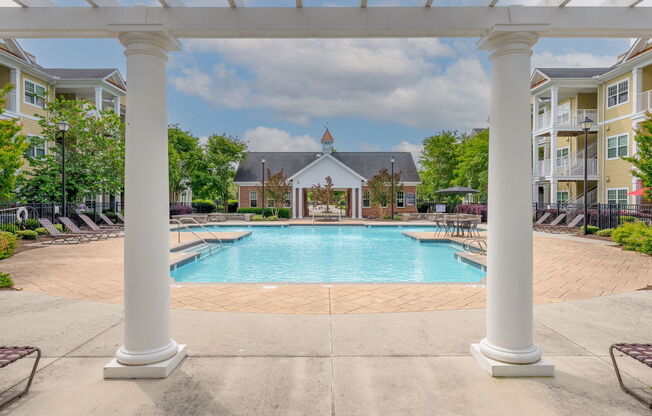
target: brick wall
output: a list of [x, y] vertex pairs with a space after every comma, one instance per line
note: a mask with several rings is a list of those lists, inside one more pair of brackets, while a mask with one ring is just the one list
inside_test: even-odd
[[262, 186], [239, 186], [239, 193], [238, 197], [239, 201], [239, 208], [246, 208], [250, 207], [250, 201], [249, 199], [250, 195], [250, 191], [258, 191], [258, 203], [257, 207], [263, 207], [262, 200]]
[[[407, 196], [408, 193], [415, 193], [415, 205], [409, 207], [406, 200], [406, 204], [402, 208], [395, 205], [394, 212], [398, 215], [405, 213], [417, 213], [416, 200], [416, 186], [404, 186], [403, 192]], [[372, 217], [379, 218], [380, 214], [379, 210], [377, 206], [372, 206], [366, 209], [363, 205], [362, 211], [363, 217]], [[385, 215], [391, 215], [391, 208], [389, 203], [385, 211]], [[363, 187], [363, 195], [367, 188], [368, 187]]]

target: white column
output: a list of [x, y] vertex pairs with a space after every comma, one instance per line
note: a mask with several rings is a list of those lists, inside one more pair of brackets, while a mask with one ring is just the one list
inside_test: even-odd
[[551, 122], [553, 127], [557, 124], [558, 110], [558, 87], [554, 86], [552, 87], [551, 88], [551, 98], [550, 102], [551, 112]]
[[633, 83], [632, 87], [633, 95], [632, 94], [633, 102], [633, 112], [635, 113], [639, 112], [641, 108], [641, 104], [639, 102], [639, 95], [642, 91], [643, 86], [642, 77], [643, 72], [641, 67], [635, 67], [633, 70]]
[[537, 129], [536, 128], [536, 121], [538, 117], [539, 113], [539, 96], [534, 94], [533, 99], [533, 117], [532, 122], [533, 130]]
[[551, 179], [550, 184], [550, 198], [549, 200], [551, 204], [555, 204], [559, 201], [557, 200], [558, 180], [556, 179]]
[[291, 196], [291, 204], [292, 218], [295, 219], [297, 218], [296, 193], [296, 188], [294, 187], [292, 187]]
[[362, 208], [363, 210], [363, 203], [362, 205], [363, 197], [363, 191], [361, 186], [360, 188], [358, 188], [359, 197], [358, 200], [358, 219], [362, 219], [363, 217]]
[[531, 157], [530, 142], [522, 139], [530, 134], [529, 116], [530, 108], [529, 82], [531, 47], [536, 43], [537, 35], [529, 32], [501, 32], [486, 38], [480, 47], [489, 51], [492, 68], [491, 82], [489, 168], [488, 220], [487, 335], [479, 344], [472, 345], [471, 352], [485, 369], [495, 376], [514, 376], [551, 375], [552, 366], [540, 363], [541, 351], [533, 342], [533, 259], [531, 201]]
[[95, 106], [98, 112], [103, 110], [103, 88], [101, 87], [95, 87]]
[[302, 219], [304, 214], [303, 213], [304, 204], [303, 203], [303, 188], [299, 187], [298, 202], [297, 200], [298, 206], [298, 218], [301, 219]]
[[114, 107], [114, 113], [120, 116], [121, 111], [120, 97], [115, 95], [113, 103]]
[[166, 64], [168, 59], [167, 52], [175, 47], [175, 43], [163, 36], [151, 33], [131, 32], [122, 34], [119, 39], [126, 48], [125, 55], [129, 84], [128, 109], [126, 121], [125, 180], [126, 217], [124, 251], [124, 344], [116, 351], [116, 359], [105, 367], [105, 378], [165, 378], [185, 355], [185, 346], [178, 345], [170, 336], [169, 263], [168, 174]]
[[550, 144], [549, 148], [550, 158], [549, 163], [550, 161], [550, 176], [557, 176], [557, 131], [553, 129], [550, 134]]
[[351, 218], [353, 219], [357, 218], [357, 209], [356, 192], [356, 188], [351, 188]]
[[21, 92], [22, 90], [21, 73], [20, 69], [16, 68], [12, 68], [10, 72], [10, 82], [15, 86], [13, 93], [13, 100], [10, 95], [9, 106], [10, 110], [15, 113], [20, 113]]

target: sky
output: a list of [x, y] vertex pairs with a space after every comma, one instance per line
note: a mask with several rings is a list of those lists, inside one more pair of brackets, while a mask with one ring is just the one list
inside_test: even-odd
[[[182, 51], [171, 53], [168, 68], [168, 119], [199, 137], [225, 133], [246, 140], [251, 151], [311, 151], [320, 149], [319, 140], [326, 126], [330, 128], [338, 151], [410, 151], [416, 155], [424, 138], [446, 128], [465, 132], [477, 127], [487, 127], [490, 68], [486, 52], [475, 50], [476, 39], [331, 39], [259, 40], [244, 39], [240, 40], [184, 40]], [[18, 40], [44, 67], [117, 67], [125, 77], [125, 58], [118, 40], [25, 40]], [[617, 56], [628, 48], [629, 40], [575, 39], [540, 39], [534, 49], [531, 67], [613, 66]], [[148, 2], [152, 0], [121, 0], [123, 4]], [[54, 0], [72, 5], [83, 0]], [[324, 4], [327, 0], [315, 0], [311, 2]], [[245, 0], [251, 3], [264, 0]]]

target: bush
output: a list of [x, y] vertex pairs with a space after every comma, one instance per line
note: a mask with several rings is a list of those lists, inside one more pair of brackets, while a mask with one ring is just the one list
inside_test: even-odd
[[280, 219], [276, 216], [273, 215], [265, 218], [267, 221], [277, 221]]
[[[265, 208], [265, 209], [256, 207], [258, 208], [240, 208], [236, 211], [239, 213], [246, 213], [266, 216], [267, 217], [272, 216], [274, 212], [272, 208]], [[280, 208], [278, 213], [278, 217], [287, 219], [291, 218], [291, 212], [290, 208]]]
[[0, 288], [10, 288], [14, 286], [14, 281], [10, 278], [8, 273], [0, 273]]
[[216, 211], [217, 206], [214, 201], [208, 200], [197, 199], [192, 201], [192, 206], [197, 213], [211, 213]]
[[238, 200], [228, 200], [227, 208], [227, 212], [230, 213], [236, 213], [238, 209]]
[[596, 235], [603, 237], [611, 237], [612, 233], [614, 229], [603, 229], [605, 230], [600, 230], [596, 232]]
[[23, 239], [30, 240], [36, 239], [38, 235], [37, 231], [31, 230], [21, 230], [19, 231], [18, 231], [17, 235]]
[[34, 230], [37, 228], [41, 227], [40, 223], [36, 219], [28, 218], [23, 222], [19, 222], [17, 225], [21, 226], [23, 229], [28, 230]]
[[261, 215], [253, 215], [251, 219], [251, 221], [263, 221], [266, 219]]
[[170, 212], [170, 216], [177, 215], [184, 215], [191, 214], [192, 212], [192, 208], [191, 206], [183, 205], [172, 205], [169, 210]]
[[20, 229], [16, 224], [0, 224], [0, 232], [8, 232], [13, 234], [17, 233]]
[[115, 222], [119, 222], [119, 220], [115, 212], [114, 211], [106, 210], [102, 212], [105, 215], [112, 221], [115, 223]]
[[[595, 234], [599, 229], [598, 227], [590, 225], [587, 225], [587, 229], [586, 227], [587, 233], [585, 234]], [[583, 235], [584, 233], [584, 226], [582, 226], [580, 231]]]
[[621, 216], [619, 219], [620, 224], [630, 223], [632, 222], [636, 222], [637, 220], [635, 217], [631, 216]]
[[35, 231], [36, 231], [38, 235], [47, 235], [48, 233], [46, 229], [42, 227], [40, 227], [34, 230]]
[[613, 230], [611, 234], [612, 240], [620, 245], [625, 249], [635, 251], [652, 255], [652, 227], [648, 226], [642, 222], [635, 222], [633, 223], [626, 223], [619, 227]]
[[15, 234], [8, 232], [0, 232], [0, 259], [8, 258], [12, 256], [17, 246], [17, 238]]
[[487, 205], [481, 204], [461, 204], [456, 207], [457, 213], [466, 214], [481, 215], [482, 217], [481, 221], [486, 223], [487, 219]]

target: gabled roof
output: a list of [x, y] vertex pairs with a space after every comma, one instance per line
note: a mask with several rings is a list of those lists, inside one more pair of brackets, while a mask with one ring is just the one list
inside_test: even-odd
[[297, 176], [307, 170], [314, 165], [327, 158], [333, 160], [337, 165], [341, 166], [350, 173], [357, 177], [360, 180], [366, 180], [366, 178], [362, 176], [357, 172], [353, 170], [348, 166], [339, 160], [335, 158], [330, 154], [326, 153], [319, 157], [314, 161], [304, 167], [293, 175], [287, 178], [292, 181]]
[[592, 78], [604, 74], [612, 68], [601, 67], [599, 68], [537, 68], [535, 70], [540, 72], [544, 75], [549, 78]]
[[[390, 161], [393, 156], [395, 160], [395, 172], [402, 172], [402, 181], [407, 182], [420, 182], [419, 175], [411, 153], [407, 152], [332, 152], [331, 156], [367, 180], [375, 175], [382, 168], [391, 169]], [[265, 169], [269, 169], [273, 172], [283, 169], [285, 176], [290, 177], [324, 155], [318, 152], [250, 152], [245, 160], [241, 162], [236, 172], [234, 182], [260, 182], [262, 178], [262, 168], [261, 159], [266, 159]]]
[[101, 80], [104, 79], [118, 70], [115, 68], [42, 68], [43, 71], [54, 77], [62, 79], [97, 79]]

